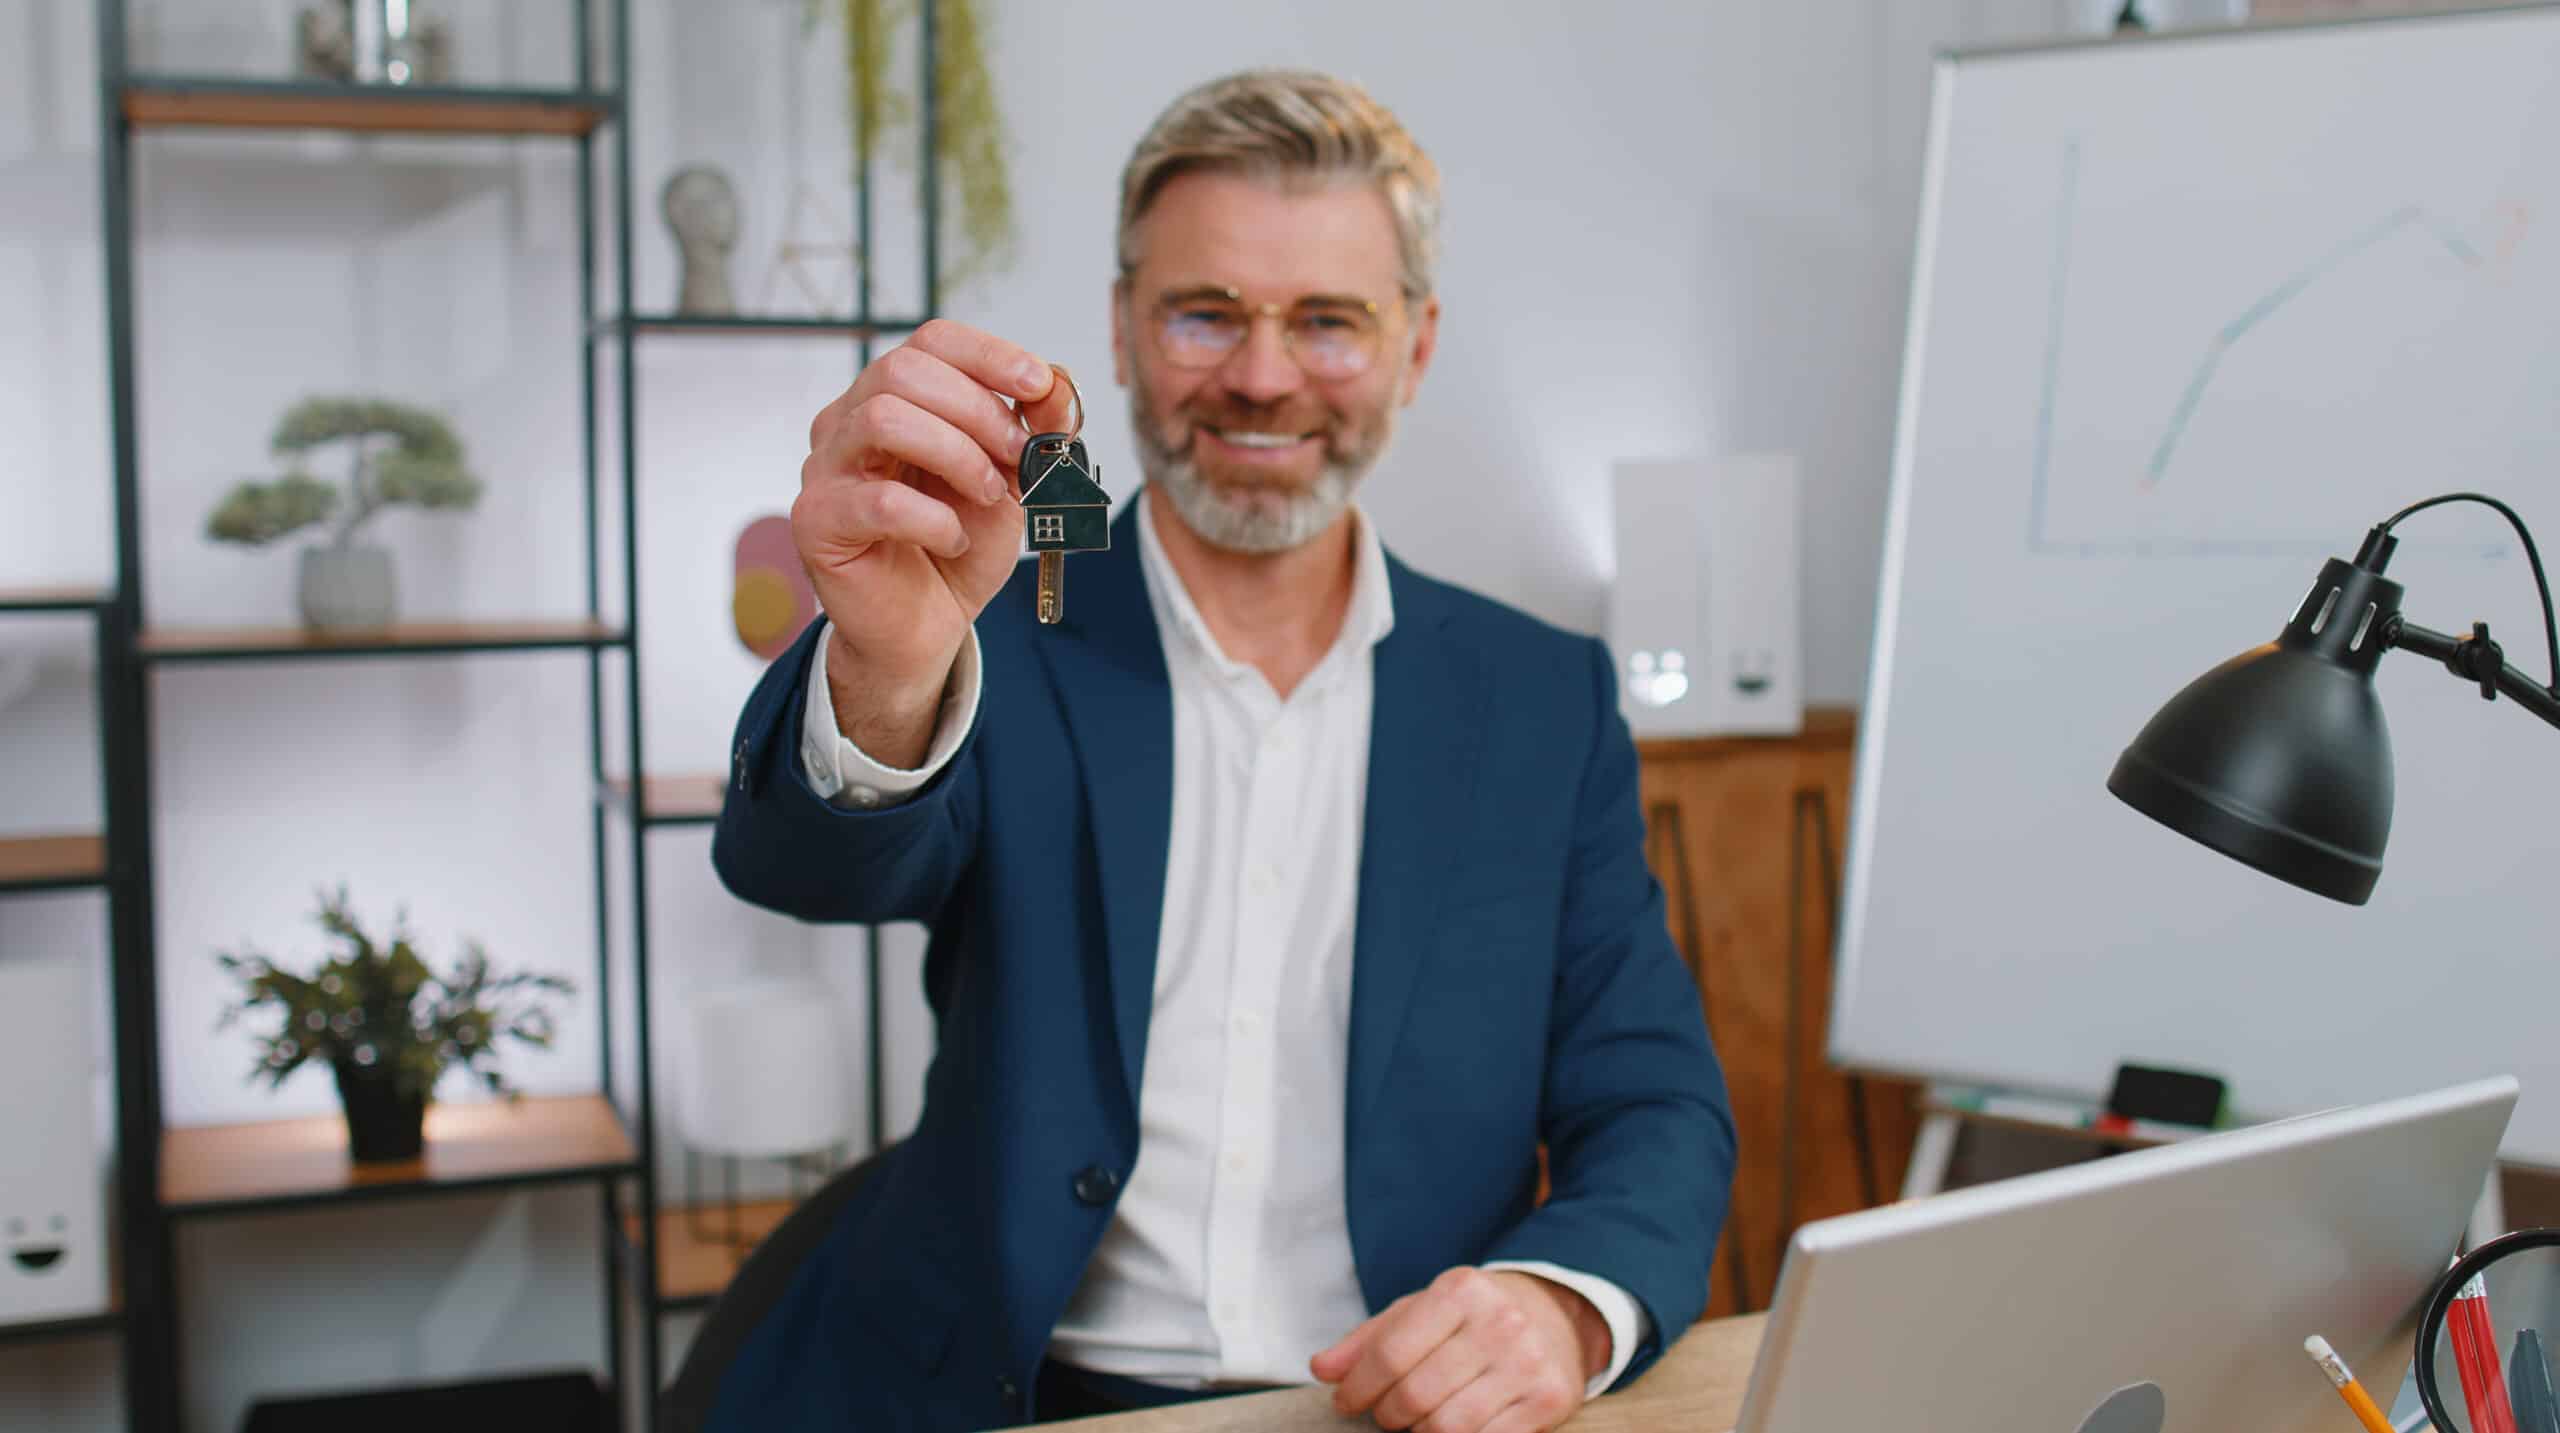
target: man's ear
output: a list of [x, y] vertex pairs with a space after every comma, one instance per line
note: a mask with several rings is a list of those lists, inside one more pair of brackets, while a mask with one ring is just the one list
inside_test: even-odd
[[1412, 344], [1399, 398], [1399, 406], [1409, 406], [1416, 398], [1423, 377], [1435, 352], [1440, 308], [1439, 300], [1434, 296], [1424, 300], [1415, 307], [1413, 329], [1408, 341]]
[[1115, 385], [1126, 388], [1129, 382], [1129, 365], [1127, 323], [1131, 288], [1128, 280], [1124, 276], [1113, 283], [1109, 302], [1111, 339]]

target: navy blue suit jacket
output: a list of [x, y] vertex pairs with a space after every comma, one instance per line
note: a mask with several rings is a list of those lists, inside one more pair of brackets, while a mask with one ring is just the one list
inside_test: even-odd
[[[920, 1123], [861, 1190], [723, 1378], [711, 1426], [717, 1430], [968, 1429], [1026, 1421], [1044, 1348], [1139, 1160], [1138, 1106], [1166, 872], [1172, 774], [1171, 688], [1141, 571], [1133, 505], [1114, 525], [1112, 550], [1072, 561], [1066, 621], [1040, 628], [1029, 581], [1012, 581], [978, 621], [985, 685], [973, 735], [932, 783], [903, 805], [841, 810], [810, 790], [798, 754], [816, 625], [766, 673], [744, 709], [712, 861], [743, 899], [811, 921], [925, 921], [932, 930], [924, 977], [938, 1032]], [[1723, 1078], [1644, 857], [1636, 762], [1606, 650], [1389, 560], [1395, 627], [1374, 650], [1374, 719], [1357, 899], [1349, 1041], [1344, 1198], [1358, 1282], [1373, 1313], [1452, 1267], [1501, 1259], [1544, 1260], [1615, 1281], [1648, 1310], [1654, 1330], [1621, 1379], [1635, 1377], [1701, 1313], [1735, 1156]], [[1550, 1150], [1552, 1197], [1533, 1209], [1540, 1143]]]

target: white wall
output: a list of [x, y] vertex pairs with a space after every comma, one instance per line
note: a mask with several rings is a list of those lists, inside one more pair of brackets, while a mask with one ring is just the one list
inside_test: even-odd
[[[1442, 358], [1365, 499], [1408, 559], [1572, 627], [1595, 631], [1611, 566], [1604, 480], [1614, 458], [1718, 448], [1789, 448], [1805, 455], [1810, 695], [1852, 702], [1862, 689], [1930, 50], [2086, 23], [2072, 0], [1744, 0], [1448, 7], [1316, 0], [1284, 8], [986, 0], [1024, 230], [1015, 267], [945, 306], [1072, 366], [1096, 401], [1091, 442], [1122, 493], [1134, 475], [1124, 403], [1110, 391], [1105, 317], [1116, 172], [1137, 132], [1182, 84], [1248, 63], [1316, 64], [1360, 79], [1403, 115], [1442, 165], [1448, 190]], [[579, 608], [574, 209], [565, 147], [195, 135], [144, 141], [137, 190], [145, 553], [154, 621], [289, 621], [291, 554], [215, 548], [197, 532], [225, 483], [261, 468], [274, 415], [306, 391], [379, 390], [438, 405], [457, 420], [490, 493], [470, 517], [388, 517], [409, 610], [424, 615], [568, 614]], [[154, 678], [164, 1099], [180, 1124], [329, 1111], [319, 1075], [272, 1095], [243, 1083], [240, 1040], [215, 1034], [214, 948], [242, 939], [301, 954], [312, 887], [343, 877], [377, 918], [404, 901], [438, 956], [464, 938], [592, 985], [583, 676], [574, 657], [173, 668]], [[197, 1427], [230, 1428], [253, 1393], [598, 1358], [594, 1200], [575, 1191], [206, 1223], [181, 1247], [189, 1406]], [[90, 28], [83, 0], [26, 0], [0, 9], [0, 584], [102, 576], [110, 568]], [[788, 506], [809, 414], [851, 376], [844, 344], [655, 341], [640, 354], [644, 692], [652, 769], [716, 770], [753, 663], [726, 633], [727, 542], [748, 518]], [[735, 176], [746, 211], [737, 286], [758, 294], [797, 173], [842, 205], [834, 35], [800, 41], [797, 0], [712, 7], [659, 2], [638, 15], [639, 293], [662, 308], [675, 282], [654, 192], [673, 165], [713, 161]], [[687, 990], [743, 972], [817, 968], [861, 1020], [851, 938], [740, 909], [711, 880], [700, 830], [650, 840], [658, 1017], [670, 1029]], [[44, 691], [0, 713], [0, 820], [19, 830], [93, 817], [86, 786], [57, 774], [89, 756], [77, 637], [53, 636]], [[246, 72], [284, 49], [289, 0], [155, 9], [141, 48]], [[0, 1423], [109, 1427], [114, 1361], [0, 1353]], [[472, 79], [555, 80], [566, 71], [549, 8], [453, 3]], [[912, 931], [892, 942], [892, 1127], [910, 1122], [927, 1044]], [[535, 1090], [592, 1086], [596, 1011], [582, 995], [554, 1055], [506, 1061]], [[104, 939], [94, 913], [0, 909], [0, 949]], [[901, 169], [882, 169], [883, 308], [911, 300]]]
[[[1441, 166], [1446, 190], [1443, 349], [1398, 442], [1363, 494], [1391, 545], [1422, 568], [1495, 594], [1567, 627], [1597, 632], [1611, 563], [1605, 482], [1613, 459], [1721, 449], [1783, 448], [1805, 454], [1808, 673], [1812, 701], [1854, 702], [1863, 683], [1931, 50], [1941, 43], [2051, 33], [2071, 9], [2052, 0], [1887, 5], [1872, 0], [1752, 4], [1509, 5], [1454, 21], [1448, 7], [1330, 3], [1253, 9], [1115, 6], [1127, 25], [1097, 24], [1087, 8], [1025, 5], [1001, 29], [1008, 65], [1036, 59], [1066, 75], [1147, 75], [1160, 81], [1085, 85], [1038, 116], [1015, 113], [1021, 210], [1054, 227], [1000, 284], [956, 298], [949, 311], [999, 329], [1097, 382], [1110, 372], [1105, 315], [1117, 173], [1135, 136], [1180, 86], [1244, 64], [1311, 64], [1361, 80], [1401, 115]], [[1096, 454], [1130, 452], [1124, 399], [1110, 395], [1089, 425]]]

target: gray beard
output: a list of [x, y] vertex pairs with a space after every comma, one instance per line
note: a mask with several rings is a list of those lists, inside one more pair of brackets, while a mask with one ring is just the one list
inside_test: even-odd
[[1365, 467], [1329, 460], [1311, 489], [1281, 497], [1275, 507], [1267, 493], [1254, 500], [1242, 499], [1203, 478], [1192, 459], [1161, 450], [1150, 438], [1140, 440], [1142, 470], [1149, 484], [1160, 484], [1185, 524], [1206, 543], [1231, 552], [1268, 555], [1297, 548], [1329, 530], [1346, 511]]
[[1348, 456], [1328, 455], [1320, 474], [1310, 490], [1282, 495], [1268, 490], [1241, 497], [1205, 479], [1188, 451], [1177, 452], [1167, 445], [1153, 422], [1150, 386], [1141, 370], [1129, 382], [1130, 419], [1141, 475], [1149, 485], [1161, 485], [1185, 525], [1206, 544], [1231, 552], [1264, 556], [1298, 548], [1329, 530], [1349, 508], [1355, 490], [1391, 442], [1396, 418], [1392, 407], [1383, 414], [1374, 442]]

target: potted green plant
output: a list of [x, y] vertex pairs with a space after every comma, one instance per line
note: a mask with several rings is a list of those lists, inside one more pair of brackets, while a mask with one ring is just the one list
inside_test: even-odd
[[530, 973], [496, 974], [481, 946], [472, 941], [450, 975], [433, 973], [414, 948], [404, 912], [395, 923], [387, 948], [360, 929], [343, 888], [321, 895], [317, 922], [342, 948], [307, 975], [286, 971], [255, 950], [216, 953], [216, 961], [240, 983], [239, 997], [224, 1008], [216, 1028], [225, 1028], [252, 1011], [274, 1007], [282, 1017], [274, 1031], [258, 1037], [259, 1056], [249, 1075], [275, 1086], [309, 1062], [325, 1062], [335, 1073], [355, 1161], [414, 1159], [423, 1150], [423, 1118], [439, 1079], [453, 1065], [474, 1073], [493, 1092], [513, 1097], [516, 1093], [490, 1061], [501, 1038], [541, 1048], [550, 1045], [554, 1020], [537, 996], [571, 994], [573, 985], [558, 976]]
[[[477, 503], [483, 484], [464, 467], [462, 445], [444, 421], [426, 410], [382, 399], [355, 397], [313, 397], [295, 404], [279, 422], [270, 446], [290, 467], [281, 478], [243, 480], [230, 490], [208, 518], [207, 533], [213, 539], [258, 547], [315, 524], [333, 523], [331, 541], [303, 549], [297, 590], [304, 623], [319, 628], [378, 626], [392, 621], [398, 604], [390, 550], [355, 540], [366, 524], [384, 509], [402, 504], [432, 511], [468, 509]], [[310, 475], [301, 461], [316, 450], [341, 443], [349, 450], [347, 475], [342, 488]]]

